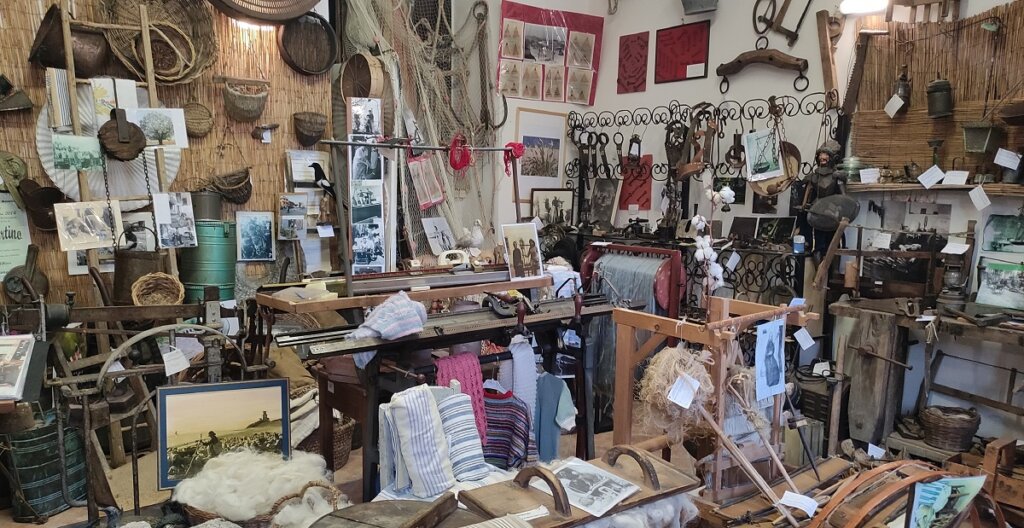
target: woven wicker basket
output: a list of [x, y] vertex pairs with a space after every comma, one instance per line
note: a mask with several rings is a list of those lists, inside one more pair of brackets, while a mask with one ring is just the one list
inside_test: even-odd
[[[272, 520], [280, 511], [284, 504], [292, 500], [301, 499], [308, 489], [318, 487], [327, 490], [329, 501], [336, 509], [344, 496], [337, 488], [324, 481], [312, 481], [303, 486], [298, 492], [286, 495], [277, 500], [268, 512], [245, 521], [230, 521], [244, 528], [269, 528], [273, 525]], [[217, 519], [223, 519], [223, 516], [212, 512], [208, 512], [183, 503], [184, 510], [190, 524], [194, 526], [209, 521]]]
[[980, 427], [980, 416], [974, 408], [969, 409], [956, 407], [933, 406], [923, 409], [919, 416], [919, 420], [924, 430], [924, 439], [927, 444], [940, 449], [962, 452], [970, 449], [973, 443], [973, 438]]
[[313, 146], [322, 138], [326, 128], [327, 118], [325, 114], [313, 112], [300, 112], [293, 115], [295, 133], [298, 141], [302, 146], [307, 147]]
[[226, 82], [223, 89], [223, 94], [225, 110], [229, 117], [240, 122], [252, 122], [258, 120], [265, 108], [269, 95], [269, 87], [252, 85], [238, 85]]
[[192, 138], [200, 138], [204, 137], [210, 133], [213, 127], [213, 115], [211, 110], [206, 106], [198, 102], [189, 102], [183, 106], [185, 120], [185, 124], [187, 135]]
[[[343, 415], [340, 421], [336, 420], [333, 429], [333, 438], [334, 466], [328, 469], [335, 471], [345, 466], [348, 462], [352, 446], [353, 432], [356, 423], [354, 419]], [[319, 428], [298, 444], [297, 449], [306, 452], [320, 454], [321, 450]]]
[[211, 181], [211, 187], [223, 196], [228, 201], [235, 204], [245, 204], [251, 197], [253, 189], [250, 174], [250, 168], [246, 167], [229, 173], [225, 173], [214, 177]]
[[177, 277], [161, 272], [145, 274], [133, 283], [131, 289], [131, 295], [133, 303], [138, 306], [151, 305], [166, 305], [179, 304], [183, 301], [185, 292], [184, 286]]

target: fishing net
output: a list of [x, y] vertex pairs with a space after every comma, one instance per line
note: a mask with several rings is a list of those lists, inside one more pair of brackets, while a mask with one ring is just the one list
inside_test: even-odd
[[[487, 49], [487, 18], [486, 3], [478, 2], [453, 24], [450, 1], [360, 0], [349, 2], [344, 34], [346, 57], [358, 52], [379, 52], [394, 98], [394, 128], [384, 132], [395, 137], [412, 137], [422, 145], [448, 145], [456, 134], [465, 135], [468, 145], [493, 147], [496, 135], [490, 119], [494, 93]], [[497, 154], [474, 152], [474, 163], [458, 175], [451, 169], [443, 152], [429, 158], [446, 191], [444, 202], [421, 210], [407, 169], [400, 167], [403, 200], [400, 205], [407, 236], [417, 255], [429, 252], [429, 244], [420, 219], [427, 217], [445, 217], [457, 238], [476, 219], [480, 219], [485, 227], [493, 227], [492, 213], [495, 209], [494, 175], [501, 169]]]

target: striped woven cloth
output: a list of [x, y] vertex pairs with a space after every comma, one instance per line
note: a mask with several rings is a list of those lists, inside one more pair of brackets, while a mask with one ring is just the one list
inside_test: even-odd
[[431, 496], [442, 492], [454, 485], [455, 480], [450, 460], [448, 447], [437, 406], [429, 387], [420, 385], [393, 395], [391, 402], [387, 407], [392, 433], [397, 433], [397, 445], [393, 446], [395, 451], [396, 474], [401, 475], [403, 467], [408, 472], [412, 494], [421, 497]]
[[445, 436], [447, 440], [452, 468], [456, 479], [461, 482], [478, 480], [484, 477], [490, 472], [490, 468], [484, 461], [481, 441], [476, 425], [471, 398], [466, 394], [458, 393], [438, 402], [438, 408]]
[[485, 410], [487, 418], [487, 440], [483, 450], [485, 461], [501, 469], [513, 469], [521, 467], [526, 463], [527, 452], [530, 441], [530, 413], [525, 403], [510, 392], [502, 394], [485, 394]]

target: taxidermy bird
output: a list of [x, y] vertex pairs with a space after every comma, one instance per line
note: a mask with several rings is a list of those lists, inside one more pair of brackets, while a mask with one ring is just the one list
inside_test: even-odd
[[482, 229], [482, 223], [479, 219], [475, 221], [471, 232], [469, 229], [463, 228], [463, 234], [456, 241], [457, 247], [465, 249], [470, 248], [479, 248], [482, 244], [484, 240], [484, 235]]
[[315, 180], [315, 184], [322, 189], [336, 201], [336, 194], [332, 183], [328, 180], [324, 170], [319, 163], [315, 162], [308, 166], [314, 169]]

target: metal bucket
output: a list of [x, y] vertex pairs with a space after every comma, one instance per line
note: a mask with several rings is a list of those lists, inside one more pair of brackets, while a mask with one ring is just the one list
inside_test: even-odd
[[223, 206], [222, 205], [222, 196], [218, 193], [210, 191], [197, 191], [191, 193], [195, 218], [197, 220], [207, 220], [220, 221], [222, 217]]
[[[110, 61], [111, 50], [105, 34], [99, 30], [73, 25], [71, 29], [73, 54], [77, 78], [89, 78], [105, 73]], [[67, 68], [61, 20], [61, 9], [56, 5], [52, 5], [45, 15], [35, 36], [29, 56], [29, 62], [43, 66], [63, 69]]]
[[929, 83], [927, 88], [928, 116], [932, 119], [946, 117], [952, 115], [953, 111], [953, 102], [950, 81], [942, 79], [936, 79]]
[[[7, 471], [13, 490], [13, 519], [18, 522], [37, 522], [69, 508], [61, 493], [61, 460], [56, 454], [58, 450], [57, 426], [55, 421], [28, 431], [0, 436], [0, 461]], [[81, 437], [77, 429], [65, 428], [64, 439], [68, 485], [71, 497], [79, 501], [85, 497], [86, 474], [85, 469], [85, 456]]]
[[690, 15], [713, 11], [717, 10], [718, 4], [718, 0], [682, 0], [685, 15]]
[[233, 299], [236, 276], [236, 252], [237, 236], [235, 223], [209, 220], [196, 220], [196, 228], [198, 247], [180, 249], [179, 276], [185, 287], [185, 303], [203, 301], [205, 286], [218, 286], [221, 300]]
[[[115, 305], [133, 305], [131, 290], [133, 284], [141, 277], [149, 273], [166, 272], [165, 260], [166, 252], [161, 250], [149, 251], [122, 249], [117, 248], [114, 253], [115, 260], [112, 299]], [[154, 231], [146, 228], [156, 240], [157, 236]], [[125, 236], [126, 231], [120, 236]]]

